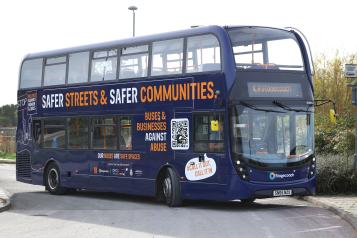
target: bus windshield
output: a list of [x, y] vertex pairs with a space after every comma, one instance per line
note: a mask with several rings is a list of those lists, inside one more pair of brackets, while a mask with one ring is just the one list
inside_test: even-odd
[[304, 69], [302, 55], [296, 38], [294, 34], [288, 31], [273, 28], [253, 27], [243, 27], [239, 28], [235, 28], [229, 31], [230, 36], [237, 68], [239, 69], [266, 70], [290, 70], [303, 71]]
[[297, 162], [305, 159], [313, 153], [313, 114], [300, 108], [293, 110], [282, 110], [270, 107], [249, 107], [240, 105], [236, 105], [231, 108], [230, 117], [232, 132], [232, 150], [233, 154], [247, 160], [268, 166], [272, 164], [281, 164], [285, 165], [291, 162]]

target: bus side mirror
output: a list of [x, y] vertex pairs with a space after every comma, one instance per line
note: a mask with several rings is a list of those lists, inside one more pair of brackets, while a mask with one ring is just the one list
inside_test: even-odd
[[211, 131], [214, 132], [218, 132], [219, 131], [218, 120], [211, 120]]
[[336, 115], [337, 117], [335, 110], [334, 109], [330, 109], [329, 112], [330, 122], [334, 124], [336, 124]]

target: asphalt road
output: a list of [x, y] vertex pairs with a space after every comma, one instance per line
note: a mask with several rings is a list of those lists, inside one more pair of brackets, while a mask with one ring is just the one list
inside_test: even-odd
[[154, 199], [107, 193], [79, 192], [71, 195], [59, 196], [49, 195], [42, 187], [15, 182], [15, 165], [0, 165], [0, 186], [13, 194], [12, 208], [6, 212], [0, 213], [0, 237], [17, 237], [21, 238], [32, 237], [40, 238], [57, 237], [83, 237], [87, 238], [96, 237], [186, 237], [280, 237], [284, 238], [295, 237], [324, 237], [357, 237], [357, 234], [350, 225], [329, 211], [314, 206], [306, 202], [297, 200], [293, 198], [283, 198], [259, 200], [251, 207], [244, 207], [238, 202], [229, 202], [223, 203], [198, 201], [186, 203], [184, 207], [178, 208], [169, 208], [165, 205], [156, 203]]

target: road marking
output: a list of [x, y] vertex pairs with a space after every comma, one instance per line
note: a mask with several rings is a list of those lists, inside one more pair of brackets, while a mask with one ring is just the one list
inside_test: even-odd
[[274, 219], [278, 220], [282, 219], [286, 220], [287, 219], [300, 219], [314, 217], [330, 219], [334, 219], [339, 216], [333, 215], [329, 215], [317, 214], [315, 215], [305, 215], [295, 216], [287, 217], [271, 218]]
[[295, 232], [298, 233], [305, 233], [310, 232], [321, 231], [325, 230], [338, 229], [343, 227], [341, 226], [329, 226], [331, 227], [317, 228], [311, 229], [300, 231]]

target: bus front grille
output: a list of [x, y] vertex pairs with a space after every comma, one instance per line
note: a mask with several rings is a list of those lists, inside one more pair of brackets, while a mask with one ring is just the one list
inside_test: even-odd
[[31, 162], [30, 153], [26, 151], [24, 152], [22, 152], [16, 153], [16, 165], [17, 177], [24, 178], [31, 178]]

